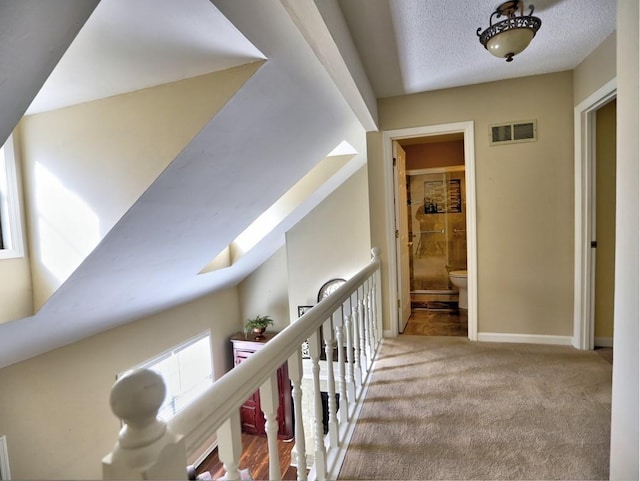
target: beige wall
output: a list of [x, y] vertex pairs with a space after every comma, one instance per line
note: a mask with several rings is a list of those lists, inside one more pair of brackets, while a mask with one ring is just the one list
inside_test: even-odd
[[239, 285], [239, 290], [241, 317], [243, 322], [258, 315], [269, 315], [274, 321], [275, 325], [268, 330], [283, 330], [289, 323], [288, 281], [286, 248], [283, 246], [270, 258], [266, 261]]
[[6, 435], [13, 479], [101, 479], [101, 459], [114, 447], [120, 425], [109, 409], [109, 393], [116, 375], [206, 330], [211, 329], [215, 376], [219, 377], [232, 367], [231, 350], [227, 338], [241, 327], [236, 289], [229, 289], [155, 315], [111, 330], [0, 370], [0, 435]]
[[598, 244], [596, 251], [595, 298], [594, 320], [595, 324], [595, 338], [606, 338], [612, 340], [613, 334], [613, 301], [615, 284], [614, 280], [615, 250], [615, 221], [616, 145], [616, 101], [614, 100], [596, 111], [596, 237]]
[[367, 168], [362, 167], [286, 234], [286, 250], [289, 284], [289, 303], [291, 320], [297, 319], [297, 305], [317, 305], [317, 293], [323, 283], [333, 278], [343, 278], [348, 279], [370, 261], [369, 214], [368, 203]]
[[39, 309], [167, 166], [261, 64], [257, 62], [248, 65], [53, 111], [25, 117], [21, 123], [21, 145], [35, 310]]
[[[573, 308], [573, 97], [571, 72], [562, 72], [398, 97], [386, 98], [378, 101], [381, 131], [474, 120], [477, 197], [478, 265], [478, 332], [571, 336]], [[385, 326], [389, 329], [390, 305], [388, 298], [389, 275], [387, 261], [394, 252], [393, 246], [387, 246], [384, 170], [382, 133], [370, 133], [368, 137], [372, 244], [382, 247], [385, 294]], [[489, 124], [527, 119], [537, 119], [538, 141], [496, 146], [489, 146]], [[517, 92], [511, 96], [503, 92]]]
[[616, 77], [616, 32], [614, 32], [574, 69], [574, 80], [573, 89], [574, 105], [578, 105], [592, 94], [599, 88], [612, 79]]
[[[7, 282], [0, 282], [0, 324], [5, 322], [30, 316], [33, 314], [33, 298], [31, 277], [28, 250], [24, 233], [25, 229], [24, 209], [20, 209], [21, 215], [21, 223], [23, 230], [24, 256], [20, 258], [0, 259], [0, 279], [11, 280]], [[16, 129], [13, 135], [15, 162], [18, 185], [18, 194], [20, 198], [22, 193], [21, 184], [21, 175], [19, 146], [19, 133]]]
[[0, 282], [0, 324], [6, 322], [30, 316], [33, 314], [33, 310], [31, 280], [28, 258], [23, 256], [22, 258], [4, 259], [0, 259], [0, 279], [8, 280], [4, 282]]

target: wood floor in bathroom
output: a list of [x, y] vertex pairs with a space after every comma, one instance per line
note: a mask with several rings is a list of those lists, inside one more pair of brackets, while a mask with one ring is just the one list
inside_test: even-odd
[[412, 312], [403, 334], [412, 335], [443, 336], [467, 336], [467, 312], [464, 310], [458, 310], [451, 312], [435, 311], [420, 309], [412, 309]]

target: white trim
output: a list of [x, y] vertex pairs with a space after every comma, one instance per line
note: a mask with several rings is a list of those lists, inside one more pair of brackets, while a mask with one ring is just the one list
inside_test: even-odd
[[561, 345], [572, 346], [572, 336], [539, 335], [519, 334], [497, 333], [486, 333], [482, 332], [478, 334], [478, 341], [485, 342], [514, 343], [547, 344], [545, 345]]
[[398, 334], [394, 334], [391, 330], [384, 330], [383, 333], [383, 337], [386, 338], [391, 338], [396, 336]]
[[20, 180], [20, 167], [15, 155], [14, 138], [12, 133], [8, 138], [3, 146], [0, 147], [4, 149], [4, 162], [0, 162], [0, 168], [5, 171], [0, 173], [0, 180], [3, 176], [6, 180], [6, 202], [0, 201], [0, 217], [2, 217], [2, 234], [4, 242], [8, 243], [9, 247], [4, 249], [0, 249], [0, 259], [18, 258], [24, 256], [24, 247], [22, 225], [22, 218]]
[[4, 436], [0, 436], [0, 480], [5, 481], [11, 479], [11, 475], [9, 463], [8, 452], [7, 447], [6, 436], [2, 435]]
[[595, 111], [616, 96], [616, 80], [615, 77], [574, 108], [574, 207], [574, 331], [572, 345], [578, 349], [587, 350], [594, 349], [594, 315], [593, 310], [594, 294], [595, 254], [590, 246], [595, 226], [593, 198], [594, 166], [595, 152]]
[[613, 337], [595, 337], [594, 340], [594, 346], [601, 347], [613, 347]]
[[[476, 208], [476, 188], [474, 134], [474, 121], [469, 121], [462, 122], [384, 131], [383, 135], [384, 175], [385, 186], [384, 193], [387, 212], [386, 221], [387, 244], [388, 248], [387, 257], [389, 265], [389, 299], [393, 300], [398, 298], [397, 286], [393, 278], [397, 271], [397, 264], [395, 252], [395, 232], [393, 164], [388, 160], [392, 158], [392, 141], [398, 139], [430, 136], [451, 133], [464, 132], [465, 179], [466, 186], [467, 242], [468, 300], [469, 305], [468, 316], [468, 338], [473, 341], [477, 340], [478, 333], [477, 300], [477, 251]], [[398, 313], [395, 308], [390, 310], [390, 328], [389, 337], [394, 337], [398, 335]]]

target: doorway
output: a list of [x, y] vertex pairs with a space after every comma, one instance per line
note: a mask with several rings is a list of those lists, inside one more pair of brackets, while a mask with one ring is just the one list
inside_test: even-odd
[[[391, 295], [397, 298], [397, 310], [391, 320], [392, 333], [398, 334], [404, 331], [410, 316], [417, 314], [422, 316], [459, 315], [465, 312], [458, 309], [459, 291], [450, 283], [449, 274], [458, 268], [467, 272], [467, 297], [466, 324], [460, 334], [477, 341], [477, 300], [475, 186], [475, 165], [473, 131], [473, 122], [458, 123], [384, 132], [384, 152], [390, 159], [399, 157], [395, 145], [411, 150], [422, 144], [459, 140], [462, 161], [457, 166], [446, 162], [434, 165], [417, 165], [408, 160], [404, 176], [398, 173], [398, 167], [391, 162], [387, 171], [387, 206], [392, 209], [390, 231], [390, 245], [396, 245], [396, 255], [389, 258], [390, 272], [395, 273], [396, 282], [391, 285]], [[464, 242], [455, 242], [451, 235], [460, 239], [464, 234]], [[403, 255], [405, 245], [409, 246], [409, 256]], [[461, 214], [455, 221], [451, 215]], [[412, 178], [415, 187], [411, 191]]]
[[595, 197], [595, 264], [593, 309], [594, 325], [594, 349], [602, 351], [610, 350], [613, 346], [614, 287], [615, 281], [615, 240], [616, 210], [616, 116], [617, 108], [615, 98], [595, 111], [595, 179], [593, 196]]
[[595, 344], [596, 258], [600, 245], [597, 238], [597, 212], [596, 195], [597, 191], [596, 152], [596, 118], [598, 110], [616, 98], [616, 80], [613, 79], [575, 107], [574, 116], [575, 148], [575, 236], [574, 309], [574, 327], [573, 346], [578, 349], [593, 350]]

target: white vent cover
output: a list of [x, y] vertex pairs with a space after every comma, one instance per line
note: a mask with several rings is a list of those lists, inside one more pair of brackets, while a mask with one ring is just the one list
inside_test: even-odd
[[524, 121], [512, 122], [504, 124], [494, 124], [489, 126], [489, 137], [491, 145], [497, 145], [515, 143], [537, 141], [537, 126], [535, 120]]

